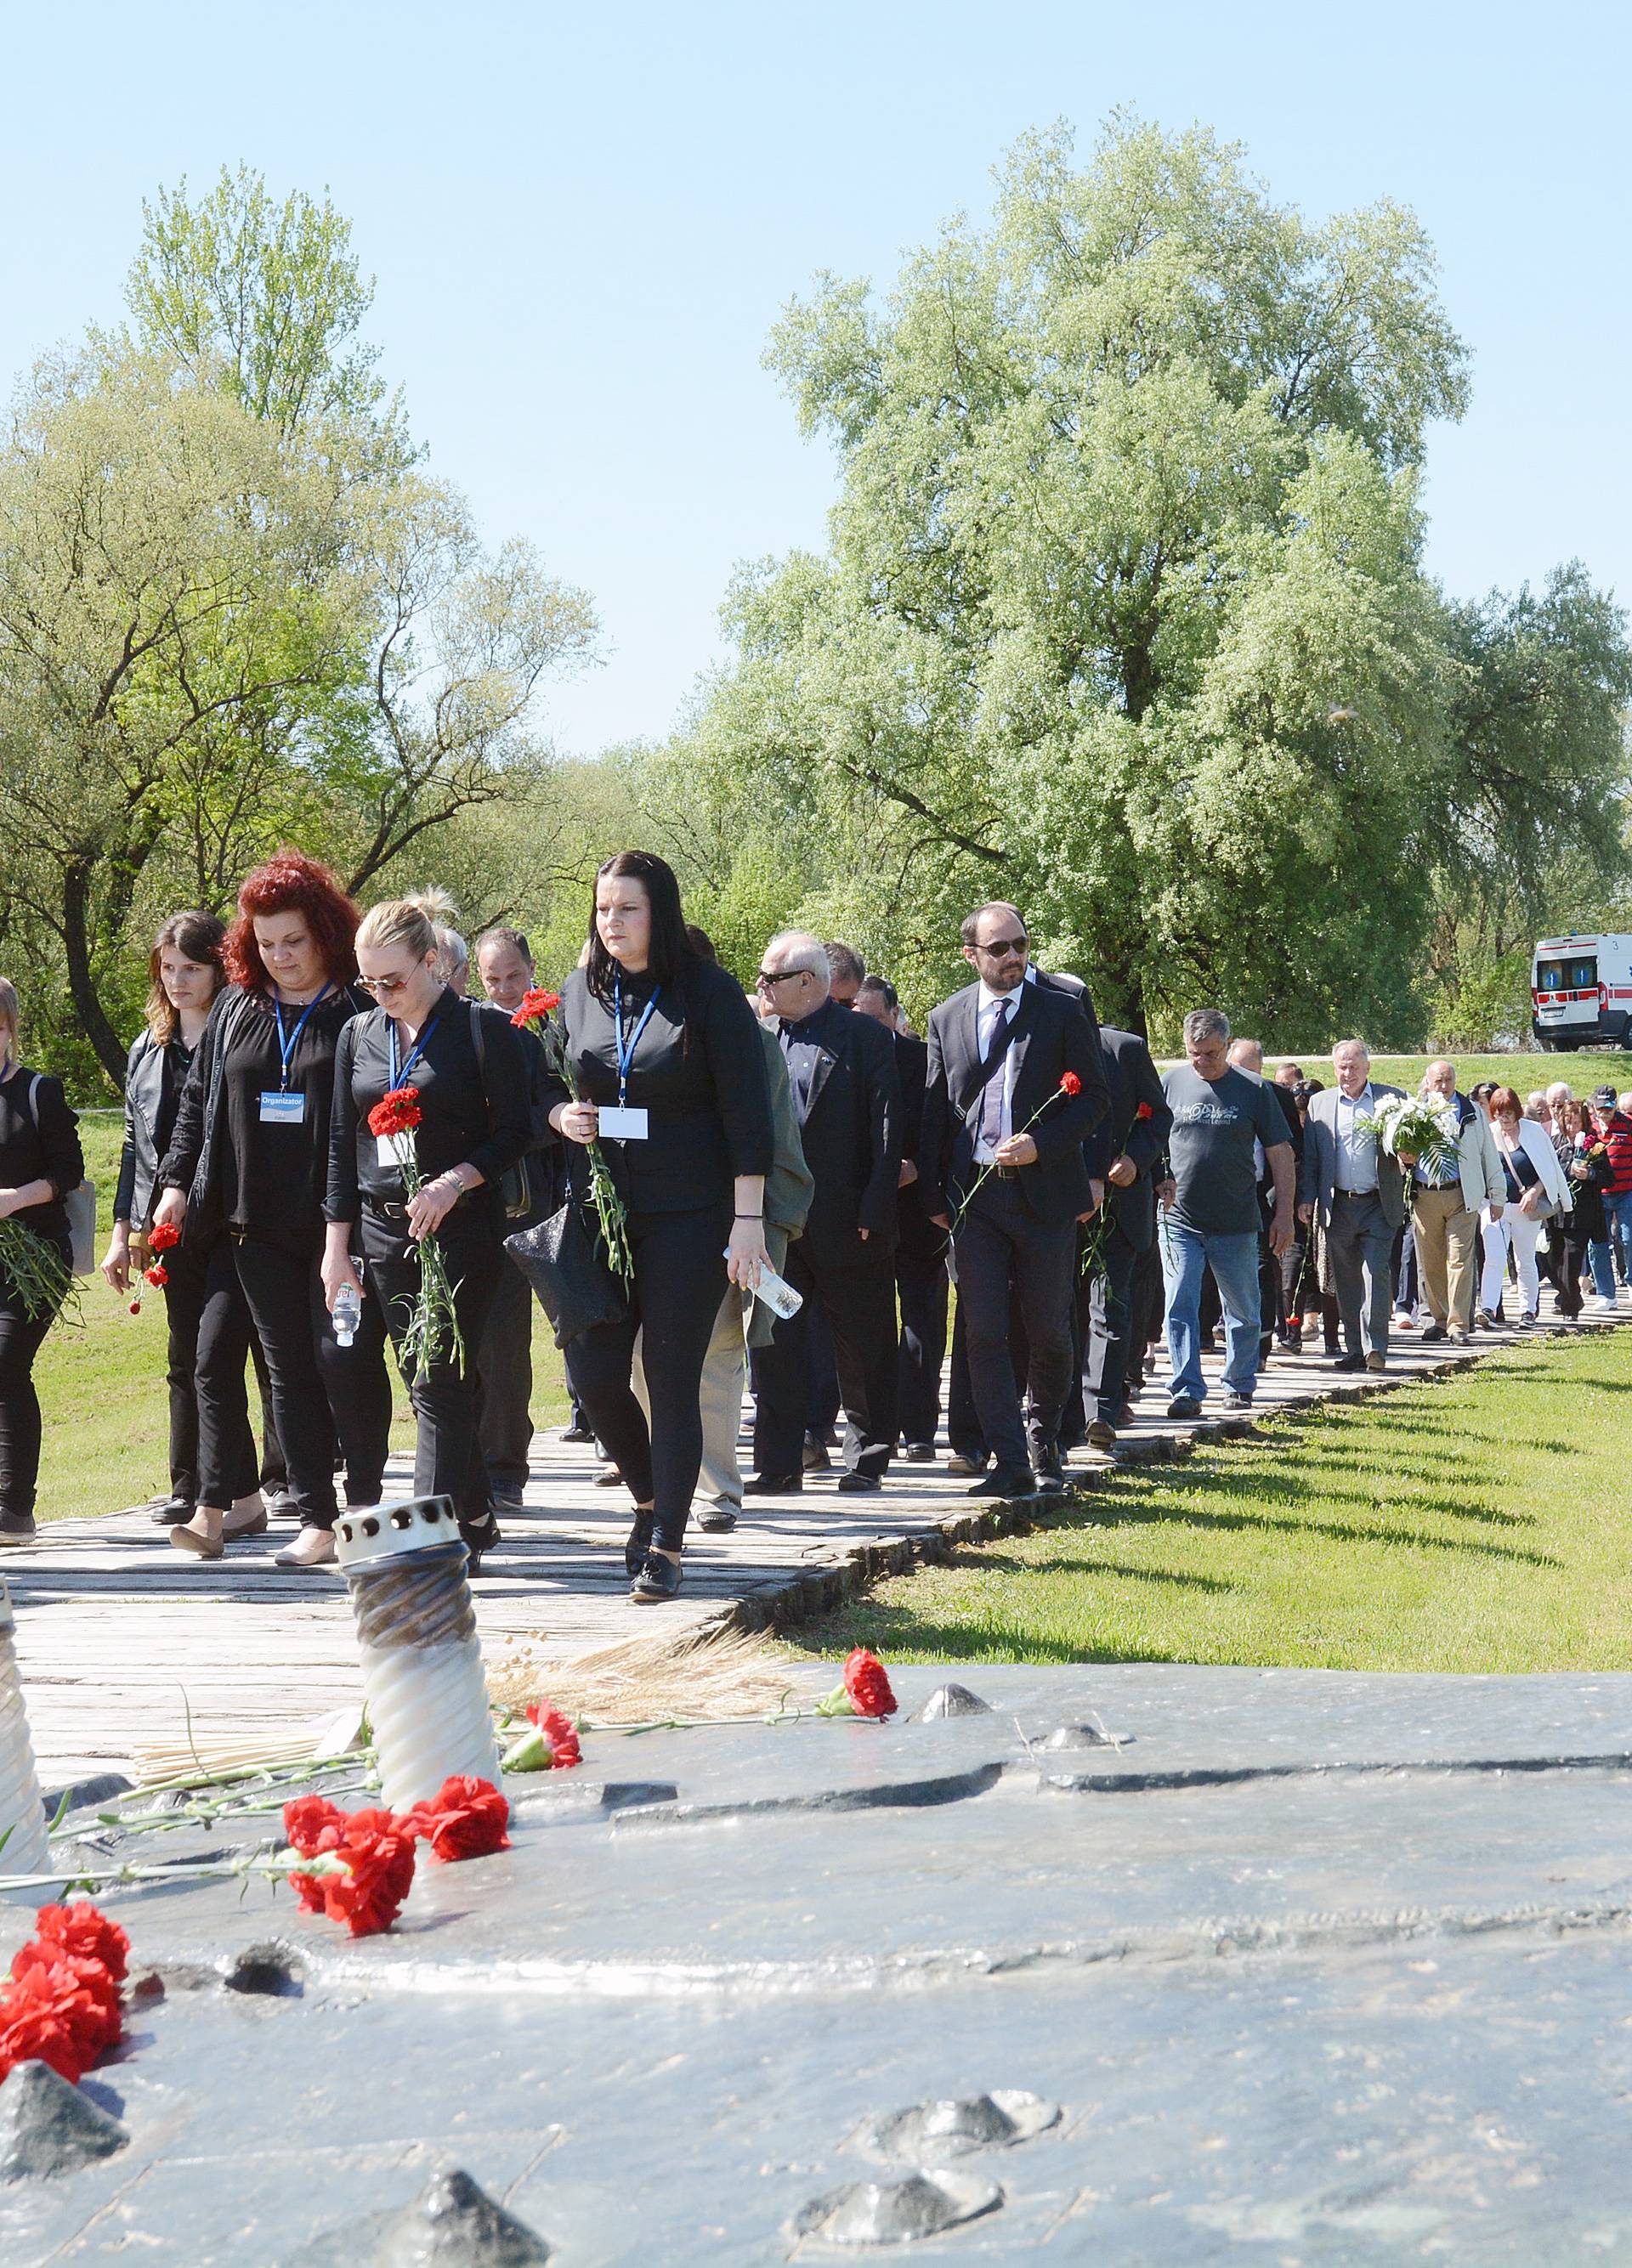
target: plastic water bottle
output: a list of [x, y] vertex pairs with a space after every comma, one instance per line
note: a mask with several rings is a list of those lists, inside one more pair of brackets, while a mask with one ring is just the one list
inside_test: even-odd
[[786, 1320], [798, 1313], [804, 1303], [802, 1296], [779, 1275], [766, 1266], [762, 1268], [756, 1288], [756, 1295], [779, 1319]]
[[336, 1344], [343, 1349], [352, 1346], [360, 1321], [362, 1309], [360, 1294], [354, 1285], [345, 1285], [338, 1293], [332, 1312], [332, 1320]]

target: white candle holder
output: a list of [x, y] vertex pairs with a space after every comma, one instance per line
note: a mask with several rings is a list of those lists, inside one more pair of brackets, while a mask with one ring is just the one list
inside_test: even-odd
[[468, 1555], [450, 1498], [437, 1496], [343, 1512], [335, 1530], [337, 1561], [345, 1576], [358, 1632], [367, 1715], [378, 1756], [385, 1803], [395, 1812], [433, 1797], [449, 1775], [471, 1775], [498, 1785], [500, 1771], [466, 1566]]
[[[49, 1841], [14, 1648], [14, 1617], [8, 1587], [0, 1578], [0, 1875], [39, 1874], [49, 1871]], [[11, 1894], [39, 1901], [39, 1890]]]

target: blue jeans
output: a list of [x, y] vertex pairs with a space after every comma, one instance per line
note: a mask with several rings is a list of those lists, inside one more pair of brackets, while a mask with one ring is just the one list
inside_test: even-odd
[[1587, 1257], [1595, 1291], [1599, 1296], [1614, 1302], [1616, 1296], [1616, 1284], [1610, 1244], [1607, 1240], [1591, 1240], [1587, 1246]]
[[1603, 1199], [1611, 1243], [1618, 1247], [1625, 1269], [1628, 1282], [1632, 1283], [1632, 1190], [1614, 1194], [1606, 1193]]
[[1225, 1329], [1226, 1356], [1223, 1381], [1225, 1389], [1251, 1396], [1256, 1382], [1261, 1328], [1258, 1233], [1251, 1231], [1237, 1234], [1202, 1233], [1183, 1227], [1163, 1214], [1159, 1228], [1167, 1307], [1166, 1330], [1172, 1371], [1169, 1395], [1202, 1401], [1207, 1393], [1200, 1365], [1200, 1300], [1204, 1270], [1210, 1265], [1218, 1287]]

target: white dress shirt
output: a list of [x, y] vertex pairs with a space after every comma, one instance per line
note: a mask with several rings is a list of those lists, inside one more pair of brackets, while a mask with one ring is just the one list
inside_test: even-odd
[[1370, 1081], [1359, 1095], [1351, 1099], [1339, 1089], [1334, 1108], [1334, 1130], [1336, 1144], [1335, 1187], [1355, 1195], [1376, 1191], [1379, 1186], [1376, 1137], [1357, 1128], [1357, 1119], [1374, 1116], [1376, 1107]]
[[[1002, 995], [993, 991], [981, 979], [977, 1006], [977, 1042], [982, 1061], [990, 1054], [998, 1026], [999, 1005], [1006, 1005], [1008, 1010], [1008, 1022], [1010, 1032], [1022, 1004], [1021, 988]], [[1013, 1092], [1016, 1056], [1011, 1037], [1000, 1070], [993, 1073], [993, 1080], [1001, 1079], [1001, 1139], [1008, 1139], [1013, 1131]], [[977, 1130], [973, 1153], [978, 1164], [989, 1163], [995, 1152], [978, 1133], [986, 1089], [983, 1087], [971, 1114]]]

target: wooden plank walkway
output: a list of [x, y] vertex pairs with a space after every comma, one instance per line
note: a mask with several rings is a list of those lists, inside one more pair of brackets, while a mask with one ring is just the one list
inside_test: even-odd
[[[335, 1572], [284, 1572], [270, 1558], [293, 1531], [282, 1522], [210, 1565], [184, 1557], [144, 1517], [122, 1516], [52, 1522], [34, 1545], [0, 1557], [17, 1610], [18, 1646], [33, 1736], [46, 1786], [107, 1769], [130, 1771], [139, 1750], [183, 1741], [189, 1712], [195, 1736], [213, 1744], [262, 1734], [301, 1735], [361, 1699], [345, 1585]], [[905, 1562], [915, 1539], [937, 1540], [983, 1509], [943, 1467], [896, 1465], [881, 1497], [838, 1496], [834, 1473], [810, 1476], [801, 1496], [755, 1501], [731, 1535], [691, 1535], [681, 1599], [661, 1609], [630, 1604], [621, 1552], [631, 1512], [623, 1490], [596, 1487], [594, 1454], [539, 1434], [525, 1509], [505, 1519], [505, 1538], [474, 1587], [489, 1665], [521, 1646], [536, 1660], [556, 1663], [626, 1638], [682, 1634], [710, 1621], [797, 1618], [867, 1569]], [[1466, 1351], [1399, 1336], [1385, 1379], [1335, 1375], [1322, 1355], [1276, 1356], [1260, 1381], [1254, 1414], [1362, 1393], [1462, 1365], [1520, 1339], [1520, 1333], [1481, 1334]], [[1115, 1456], [1120, 1462], [1170, 1454], [1189, 1437], [1244, 1432], [1250, 1420], [1226, 1418], [1215, 1397], [1197, 1425], [1167, 1422], [1164, 1394], [1150, 1387]], [[1072, 1459], [1071, 1476], [1082, 1483], [1113, 1460], [1083, 1450]], [[410, 1472], [397, 1459], [387, 1481], [390, 1495], [409, 1493]], [[1617, 1329], [1607, 1316], [1554, 1330]], [[1215, 1391], [1221, 1356], [1205, 1365]]]

